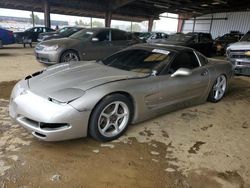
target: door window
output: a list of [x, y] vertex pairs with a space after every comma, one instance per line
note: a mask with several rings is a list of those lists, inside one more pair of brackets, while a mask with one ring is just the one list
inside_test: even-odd
[[122, 41], [127, 40], [127, 33], [122, 31], [116, 30], [112, 30], [112, 41]]
[[168, 70], [168, 74], [172, 74], [178, 70], [180, 68], [185, 68], [192, 69], [196, 68], [200, 66], [198, 61], [195, 55], [192, 51], [184, 51], [177, 54], [177, 55], [171, 64]]
[[203, 55], [200, 53], [196, 51], [196, 53], [199, 59], [202, 66], [206, 65], [208, 62], [207, 58]]
[[38, 28], [36, 27], [37, 28], [32, 28], [34, 29], [30, 31], [34, 32], [38, 32]]
[[34, 32], [39, 33], [43, 32], [43, 29], [39, 27], [38, 27], [34, 29]]
[[102, 31], [97, 34], [96, 37], [97, 39], [98, 37], [99, 41], [109, 41], [110, 31], [108, 30], [104, 30], [106, 31]]

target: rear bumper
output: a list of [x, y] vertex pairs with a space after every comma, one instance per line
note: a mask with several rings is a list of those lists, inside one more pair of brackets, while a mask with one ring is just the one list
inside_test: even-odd
[[57, 104], [52, 102], [33, 93], [26, 88], [21, 86], [25, 81], [21, 81], [13, 90], [12, 95], [10, 100], [9, 111], [10, 116], [17, 122], [22, 126], [32, 133], [32, 135], [42, 140], [47, 141], [58, 141], [78, 138], [87, 136], [88, 120], [91, 112], [87, 111], [80, 112], [78, 111], [68, 104]]

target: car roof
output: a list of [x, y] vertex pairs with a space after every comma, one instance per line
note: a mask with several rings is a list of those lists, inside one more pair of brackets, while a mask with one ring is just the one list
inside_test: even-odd
[[107, 30], [116, 30], [125, 32], [127, 32], [116, 28], [111, 28], [101, 27], [97, 27], [95, 28], [86, 28], [86, 29], [94, 31], [98, 31]]
[[188, 47], [183, 46], [173, 45], [158, 43], [145, 43], [141, 44], [138, 44], [131, 47], [132, 48], [137, 48], [149, 50], [157, 49], [161, 49], [170, 51], [177, 52], [185, 50], [190, 50], [188, 51], [192, 50], [193, 52], [193, 49]]

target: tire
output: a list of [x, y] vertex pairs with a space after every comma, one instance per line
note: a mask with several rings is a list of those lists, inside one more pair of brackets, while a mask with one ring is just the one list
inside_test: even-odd
[[217, 77], [213, 85], [213, 87], [212, 87], [208, 97], [208, 101], [216, 103], [217, 102], [221, 100], [224, 96], [227, 90], [227, 79], [225, 75], [221, 75]]
[[133, 109], [131, 101], [125, 96], [121, 94], [114, 94], [106, 97], [102, 99], [99, 103], [94, 109], [91, 115], [89, 123], [89, 135], [96, 140], [105, 142], [113, 140], [119, 138], [127, 129], [131, 121], [133, 112]]
[[61, 56], [60, 59], [60, 63], [67, 62], [78, 61], [80, 60], [79, 56], [75, 51], [71, 50], [69, 50], [65, 51]]

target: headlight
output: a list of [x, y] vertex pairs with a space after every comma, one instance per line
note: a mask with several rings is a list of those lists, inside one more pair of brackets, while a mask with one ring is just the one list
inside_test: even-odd
[[58, 45], [54, 45], [52, 46], [48, 46], [44, 48], [44, 51], [56, 51], [57, 50], [59, 46]]
[[226, 54], [228, 58], [230, 55], [230, 49], [229, 46], [226, 50]]

